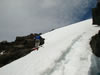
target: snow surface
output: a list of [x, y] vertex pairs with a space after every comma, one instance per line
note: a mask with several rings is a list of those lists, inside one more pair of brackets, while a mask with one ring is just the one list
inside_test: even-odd
[[92, 54], [91, 49], [89, 45], [89, 40], [90, 42], [91, 36], [92, 36], [97, 33], [100, 28], [96, 26], [91, 25], [92, 19], [88, 20], [74, 24], [73, 24], [69, 26], [63, 27], [47, 33], [42, 35], [45, 39], [45, 44], [38, 50], [40, 51], [34, 51], [27, 55], [5, 66], [0, 69], [0, 75], [89, 75], [90, 69], [92, 68], [89, 68], [93, 65], [91, 59]]
[[96, 0], [0, 0], [0, 41], [4, 40], [8, 40], [9, 41], [15, 40], [16, 36], [21, 36], [26, 35], [30, 33], [41, 33], [39, 32], [45, 33], [53, 29], [59, 28], [64, 26], [67, 25], [78, 22], [91, 17], [91, 8], [94, 8], [96, 4]]

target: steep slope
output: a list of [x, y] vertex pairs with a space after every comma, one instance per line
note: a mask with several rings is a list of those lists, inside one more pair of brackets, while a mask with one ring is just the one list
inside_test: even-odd
[[38, 32], [47, 32], [53, 29], [74, 23], [78, 22], [80, 21], [91, 17], [91, 8], [93, 8], [96, 4], [96, 0], [64, 0], [32, 0], [0, 0], [0, 18], [0, 41], [5, 39], [10, 41], [15, 40], [13, 39], [17, 36], [23, 35], [21, 36], [26, 35], [33, 32], [33, 33]]
[[66, 74], [71, 75], [88, 75], [88, 72], [91, 65], [91, 60], [90, 60], [92, 53], [91, 54], [91, 49], [89, 45], [89, 41], [92, 35], [93, 36], [100, 28], [95, 26], [91, 25], [91, 20], [92, 19], [88, 20], [78, 23], [72, 25], [57, 29], [53, 31], [47, 33], [43, 35], [42, 35], [45, 39], [45, 44], [38, 50], [40, 51], [34, 51], [29, 54], [26, 56], [18, 60], [13, 62], [13, 63], [7, 65], [0, 69], [0, 74], [3, 75], [62, 75]]

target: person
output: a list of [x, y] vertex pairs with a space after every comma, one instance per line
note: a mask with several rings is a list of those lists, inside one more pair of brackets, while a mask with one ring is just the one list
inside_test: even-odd
[[42, 47], [42, 45], [46, 42], [43, 40], [46, 40], [42, 37], [41, 36], [42, 33], [37, 34], [36, 32], [34, 35], [34, 39], [33, 37], [34, 41], [34, 48], [33, 46], [32, 50], [38, 50], [39, 46]]
[[35, 35], [34, 39], [35, 41], [35, 47], [32, 49], [35, 50], [37, 49], [38, 50], [40, 43], [41, 36], [39, 35]]

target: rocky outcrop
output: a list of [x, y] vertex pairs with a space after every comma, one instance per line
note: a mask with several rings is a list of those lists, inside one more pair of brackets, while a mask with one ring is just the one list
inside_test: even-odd
[[98, 57], [100, 57], [100, 32], [99, 30], [98, 34], [94, 35], [91, 40], [90, 43], [90, 45], [92, 49], [93, 54], [94, 54]]
[[[90, 41], [90, 45], [92, 49], [93, 54], [97, 56], [98, 57], [100, 57], [100, 29], [97, 34], [92, 37]], [[93, 24], [96, 25], [100, 26], [100, 0], [98, 0], [98, 2], [96, 8], [93, 8], [92, 11], [92, 16]]]
[[100, 4], [99, 0], [98, 1], [96, 8], [93, 8], [92, 11], [92, 16], [93, 20], [92, 18], [93, 21], [94, 26], [95, 25], [99, 25], [100, 27]]
[[[33, 34], [35, 35], [31, 34], [27, 36], [17, 37], [16, 36], [16, 40], [12, 42], [10, 42], [4, 41], [0, 42], [0, 67], [1, 67], [17, 59], [26, 55], [32, 51], [33, 51], [32, 48], [35, 47], [35, 41], [34, 37], [37, 35], [40, 35], [38, 34]], [[44, 43], [44, 38], [41, 37], [40, 41], [40, 45], [43, 45]]]

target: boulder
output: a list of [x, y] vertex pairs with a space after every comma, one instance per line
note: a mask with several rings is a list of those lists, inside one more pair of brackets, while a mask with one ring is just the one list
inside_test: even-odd
[[99, 30], [98, 34], [94, 35], [91, 39], [90, 44], [93, 54], [97, 56], [98, 57], [100, 57], [100, 32]]

